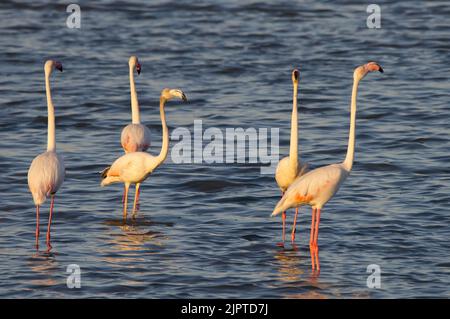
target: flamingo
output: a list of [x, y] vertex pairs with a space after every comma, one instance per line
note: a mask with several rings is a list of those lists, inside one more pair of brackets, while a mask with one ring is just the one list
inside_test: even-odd
[[[140, 113], [134, 79], [134, 69], [137, 73], [139, 75], [141, 71], [141, 65], [136, 56], [131, 56], [128, 63], [129, 67], [130, 90], [131, 100], [132, 121], [133, 122], [124, 127], [121, 133], [121, 143], [122, 147], [126, 153], [141, 151], [146, 151], [150, 145], [150, 130], [140, 122]], [[139, 189], [136, 189], [138, 200], [139, 198]]]
[[115, 183], [123, 182], [125, 186], [125, 190], [123, 204], [123, 218], [125, 222], [127, 218], [127, 209], [128, 191], [131, 184], [136, 184], [136, 189], [133, 207], [133, 213], [132, 217], [134, 218], [136, 213], [136, 206], [140, 184], [158, 167], [164, 162], [168, 154], [169, 142], [169, 137], [168, 128], [166, 123], [164, 107], [166, 102], [174, 98], [179, 98], [185, 102], [187, 101], [186, 95], [180, 89], [170, 89], [166, 88], [162, 90], [160, 98], [160, 113], [162, 125], [162, 146], [159, 155], [153, 156], [145, 152], [132, 152], [121, 156], [109, 167], [103, 170], [101, 186], [106, 186]]
[[50, 231], [54, 205], [55, 194], [63, 183], [65, 174], [65, 168], [62, 156], [56, 152], [55, 127], [55, 122], [54, 107], [51, 96], [50, 82], [49, 78], [54, 68], [62, 72], [63, 68], [61, 63], [53, 60], [47, 60], [44, 67], [45, 75], [45, 80], [48, 114], [48, 128], [47, 151], [34, 158], [28, 171], [28, 181], [29, 189], [32, 195], [36, 208], [36, 242], [35, 240], [36, 249], [39, 249], [39, 213], [40, 207], [45, 201], [47, 197], [51, 197], [50, 211], [47, 230], [46, 241], [48, 252], [52, 247], [50, 243]]
[[[292, 71], [293, 93], [293, 105], [291, 119], [291, 125], [290, 148], [289, 156], [283, 158], [278, 164], [275, 175], [276, 181], [281, 191], [282, 195], [294, 181], [298, 176], [302, 176], [307, 170], [307, 164], [303, 165], [299, 164], [298, 155], [298, 117], [297, 113], [298, 109], [297, 105], [298, 91], [299, 71], [296, 69]], [[283, 246], [285, 239], [285, 230], [286, 212], [283, 210], [282, 217], [282, 243], [279, 245]], [[294, 242], [295, 238], [295, 229], [298, 212], [297, 208], [294, 219], [294, 223], [291, 235], [291, 241]]]
[[310, 246], [312, 269], [320, 270], [320, 266], [318, 254], [318, 235], [321, 211], [324, 206], [337, 192], [350, 173], [353, 165], [355, 141], [356, 103], [357, 92], [359, 83], [369, 72], [376, 71], [383, 72], [382, 66], [375, 62], [370, 62], [355, 68], [353, 78], [353, 85], [351, 101], [351, 107], [350, 128], [347, 153], [345, 159], [342, 163], [328, 165], [310, 171], [291, 184], [272, 212], [271, 216], [275, 216], [284, 211], [290, 208], [308, 205], [312, 207], [312, 218], [310, 236]]

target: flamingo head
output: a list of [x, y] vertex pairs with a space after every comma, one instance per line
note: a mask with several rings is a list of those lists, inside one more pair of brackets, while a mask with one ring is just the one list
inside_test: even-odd
[[141, 64], [139, 62], [137, 57], [135, 56], [131, 56], [129, 59], [129, 67], [134, 69], [135, 68], [138, 75], [140, 74], [141, 70]]
[[369, 72], [378, 71], [382, 73], [385, 71], [383, 69], [378, 63], [374, 62], [369, 62], [356, 68], [354, 72], [354, 79], [356, 79], [360, 80], [366, 76]]
[[299, 80], [299, 73], [298, 69], [294, 69], [292, 72], [292, 80], [294, 84], [297, 84]]
[[63, 71], [63, 67], [61, 62], [53, 60], [47, 60], [45, 64], [44, 69], [46, 74], [52, 74], [50, 73], [54, 70], [52, 69], [56, 69], [62, 72]]
[[187, 102], [187, 98], [185, 94], [182, 90], [176, 89], [172, 89], [166, 88], [162, 90], [161, 94], [161, 98], [165, 99], [167, 101], [173, 98], [178, 98], [185, 102]]

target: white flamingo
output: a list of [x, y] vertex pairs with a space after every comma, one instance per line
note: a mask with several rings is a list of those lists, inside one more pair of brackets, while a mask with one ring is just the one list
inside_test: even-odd
[[[141, 65], [136, 56], [131, 56], [129, 59], [129, 71], [130, 89], [131, 101], [132, 123], [131, 123], [124, 127], [121, 133], [121, 143], [122, 147], [126, 153], [145, 151], [150, 147], [150, 130], [140, 122], [140, 112], [135, 85], [134, 76], [134, 70], [139, 75], [141, 71]], [[138, 202], [139, 200], [140, 190], [136, 189]], [[124, 197], [125, 195], [125, 189], [124, 191]]]
[[28, 172], [28, 182], [29, 188], [36, 206], [36, 248], [39, 249], [39, 211], [40, 207], [45, 201], [47, 197], [51, 197], [51, 201], [46, 240], [48, 251], [52, 248], [50, 242], [50, 231], [53, 212], [55, 194], [63, 183], [65, 174], [65, 168], [62, 156], [56, 153], [55, 126], [55, 121], [54, 108], [51, 96], [50, 82], [49, 78], [54, 68], [62, 72], [63, 68], [61, 63], [56, 61], [47, 60], [44, 67], [45, 73], [45, 80], [48, 114], [48, 128], [47, 151], [34, 158]]
[[351, 110], [349, 140], [346, 158], [342, 163], [333, 164], [312, 170], [296, 180], [287, 190], [272, 212], [272, 217], [290, 208], [308, 205], [312, 207], [312, 217], [310, 237], [310, 245], [312, 269], [320, 270], [320, 266], [318, 254], [318, 235], [321, 209], [337, 192], [342, 184], [349, 175], [352, 168], [354, 157], [356, 114], [356, 102], [358, 86], [361, 79], [368, 73], [374, 71], [384, 72], [380, 65], [374, 62], [370, 62], [366, 64], [358, 67], [354, 71], [354, 77], [351, 101]]
[[109, 167], [102, 172], [102, 179], [101, 186], [106, 186], [110, 184], [122, 182], [125, 186], [125, 190], [123, 204], [123, 217], [125, 222], [127, 218], [127, 207], [128, 191], [131, 184], [136, 184], [136, 190], [133, 208], [133, 217], [135, 216], [137, 199], [140, 185], [152, 172], [164, 162], [168, 154], [169, 142], [169, 135], [168, 128], [166, 123], [164, 106], [166, 102], [171, 99], [176, 97], [181, 99], [187, 101], [185, 94], [181, 90], [175, 89], [166, 89], [161, 91], [160, 102], [160, 113], [162, 125], [162, 147], [158, 156], [153, 156], [145, 152], [136, 152], [128, 153], [120, 157]]
[[[278, 164], [275, 175], [276, 181], [283, 195], [287, 189], [294, 181], [298, 176], [302, 176], [307, 170], [307, 165], [300, 165], [298, 158], [298, 106], [297, 108], [298, 92], [299, 72], [296, 68], [292, 73], [293, 91], [293, 105], [291, 119], [291, 125], [290, 148], [289, 156], [283, 158]], [[283, 210], [282, 217], [282, 241], [281, 245], [283, 245], [285, 238], [285, 230], [286, 212]], [[294, 242], [295, 238], [295, 231], [298, 209], [296, 209], [291, 237], [291, 241]]]

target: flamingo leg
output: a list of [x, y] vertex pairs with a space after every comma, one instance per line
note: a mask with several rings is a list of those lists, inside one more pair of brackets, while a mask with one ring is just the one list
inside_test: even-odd
[[314, 248], [314, 235], [315, 221], [316, 209], [314, 208], [312, 208], [312, 217], [310, 235], [310, 240], [309, 244], [310, 246], [311, 262], [312, 268], [314, 271], [315, 267], [315, 263]]
[[138, 208], [139, 210], [138, 206], [140, 187], [140, 183], [136, 183], [136, 188], [134, 202], [133, 207], [132, 218], [134, 219], [136, 215]]
[[295, 214], [294, 219], [293, 227], [291, 235], [291, 242], [294, 243], [295, 239], [296, 227], [297, 217], [299, 209], [297, 206]]
[[[285, 237], [285, 232], [286, 216], [286, 212], [282, 212], [282, 241], [281, 243], [277, 243], [277, 246], [284, 247]], [[284, 194], [284, 192], [282, 192], [282, 197]]]
[[140, 184], [139, 182], [139, 187], [137, 183], [136, 185], [137, 198], [136, 203], [136, 210], [139, 211], [140, 209]]
[[127, 206], [128, 196], [129, 184], [127, 183], [125, 183], [124, 197], [123, 204], [123, 219], [125, 223], [127, 219]]
[[39, 205], [36, 205], [36, 223], [35, 240], [35, 244], [37, 251], [39, 248], [39, 236], [40, 232], [39, 227]]
[[51, 201], [49, 217], [47, 230], [46, 241], [47, 246], [48, 250], [46, 251], [50, 251], [52, 248], [50, 241], [51, 237], [51, 225], [53, 212], [54, 204], [54, 195], [51, 195]]
[[282, 242], [278, 243], [277, 242], [277, 246], [282, 247], [284, 247], [285, 237], [285, 233], [286, 217], [286, 212], [283, 212], [282, 215]]
[[124, 204], [125, 198], [126, 187], [124, 185], [124, 189], [122, 199], [122, 204]]
[[320, 271], [319, 252], [318, 242], [318, 238], [320, 219], [321, 210], [319, 207], [316, 211], [316, 222], [315, 226], [314, 243], [315, 251], [316, 267], [317, 271]]

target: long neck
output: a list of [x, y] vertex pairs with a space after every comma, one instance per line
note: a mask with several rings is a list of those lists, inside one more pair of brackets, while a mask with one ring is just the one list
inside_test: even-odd
[[130, 66], [129, 70], [130, 86], [131, 103], [132, 113], [132, 123], [134, 124], [138, 124], [140, 123], [140, 119], [139, 106], [137, 96], [134, 79], [134, 66]]
[[293, 97], [293, 106], [291, 120], [291, 128], [290, 145], [289, 162], [291, 167], [298, 170], [298, 117], [297, 102], [298, 88], [298, 84], [294, 82]]
[[343, 164], [347, 171], [351, 171], [353, 164], [354, 159], [355, 137], [356, 115], [356, 107], [357, 109], [356, 103], [358, 87], [359, 83], [359, 79], [354, 79], [351, 100], [351, 106], [350, 125], [349, 138], [348, 143], [348, 147], [346, 157]]
[[48, 110], [48, 132], [47, 147], [47, 151], [52, 151], [56, 149], [55, 132], [55, 122], [54, 107], [52, 102], [50, 85], [50, 81], [49, 79], [50, 73], [46, 73], [45, 76], [46, 93]]
[[160, 153], [157, 158], [158, 158], [158, 165], [162, 163], [166, 158], [168, 153], [169, 145], [169, 137], [168, 128], [166, 122], [164, 106], [165, 107], [166, 100], [165, 98], [161, 96], [160, 99], [160, 114], [162, 125], [162, 145]]

